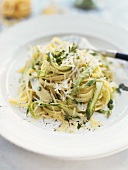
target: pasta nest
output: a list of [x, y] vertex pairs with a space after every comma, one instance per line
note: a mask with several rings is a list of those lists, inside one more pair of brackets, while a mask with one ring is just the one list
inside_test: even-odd
[[17, 19], [26, 17], [30, 15], [31, 11], [31, 0], [3, 0], [2, 4], [1, 5], [1, 12], [4, 17], [16, 18]]

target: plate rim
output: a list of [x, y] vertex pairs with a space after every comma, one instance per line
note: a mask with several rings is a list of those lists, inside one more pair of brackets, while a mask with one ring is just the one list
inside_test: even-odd
[[[42, 153], [39, 154], [43, 154], [56, 157], [59, 158], [75, 159], [93, 159], [110, 155], [111, 155], [127, 148], [128, 148], [128, 143], [126, 147], [125, 145], [122, 149], [121, 147], [120, 149], [107, 154], [104, 154], [100, 156], [101, 155], [97, 156], [94, 156], [94, 158], [92, 156], [91, 158], [89, 157], [90, 158], [84, 157], [85, 158], [78, 156], [79, 157], [74, 156], [76, 157], [66, 157], [66, 155], [64, 156], [65, 155], [61, 156], [63, 155], [56, 155], [55, 152], [52, 156], [52, 154]], [[22, 26], [28, 24], [28, 22], [31, 23], [37, 20], [40, 20], [40, 18], [44, 19], [42, 18], [46, 19], [47, 18], [43, 16], [39, 16], [37, 17], [36, 17], [27, 21], [23, 21], [23, 22], [18, 24], [14, 26], [8, 30], [3, 32], [0, 36], [0, 37], [4, 38], [4, 35], [7, 36], [5, 35], [10, 33], [8, 32], [13, 32], [14, 29], [16, 29], [22, 25]], [[27, 148], [27, 147], [25, 148], [25, 146], [23, 146], [14, 142], [16, 140], [13, 140], [8, 137], [7, 138], [7, 134], [6, 136], [2, 130], [1, 130], [2, 128], [0, 128], [0, 134], [12, 143], [16, 143], [14, 144], [17, 145], [28, 150], [33, 152], [38, 153], [35, 151]], [[49, 18], [57, 17], [58, 18], [63, 18], [61, 17], [65, 18], [67, 16], [49, 16]], [[92, 19], [93, 20], [91, 16], [91, 18], [86, 16], [86, 17], [84, 16], [84, 18]], [[120, 29], [124, 31], [122, 28], [118, 27], [118, 30], [120, 30]], [[117, 26], [113, 26], [112, 24], [112, 27], [117, 28]], [[100, 21], [99, 19], [98, 22], [103, 22], [102, 20]], [[73, 18], [75, 16], [69, 16]], [[125, 29], [125, 32], [127, 32], [127, 35], [128, 33]], [[83, 17], [83, 16], [79, 16], [82, 17]], [[105, 23], [107, 23], [106, 21]], [[1, 127], [1, 124], [0, 126]]]

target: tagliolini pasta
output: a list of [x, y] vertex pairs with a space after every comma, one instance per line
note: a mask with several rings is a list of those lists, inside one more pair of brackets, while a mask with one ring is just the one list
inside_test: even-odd
[[3, 16], [7, 17], [16, 18], [20, 18], [27, 17], [31, 12], [31, 0], [3, 0], [1, 8], [1, 13], [2, 11]]
[[14, 104], [27, 108], [27, 114], [31, 114], [35, 118], [43, 117], [44, 118], [51, 118], [59, 120], [63, 125], [67, 121], [71, 120], [75, 121], [78, 119], [85, 123], [87, 121], [89, 121], [95, 111], [105, 113], [109, 116], [113, 107], [113, 103], [112, 98], [115, 87], [112, 81], [112, 74], [109, 68], [108, 64], [106, 60], [102, 55], [95, 53], [91, 50], [81, 49], [80, 50], [77, 44], [72, 43], [64, 41], [58, 38], [53, 38], [49, 44], [45, 46], [34, 46], [32, 49], [32, 55], [23, 68], [18, 71], [22, 74], [20, 81], [20, 94], [18, 99], [14, 100], [9, 100]]

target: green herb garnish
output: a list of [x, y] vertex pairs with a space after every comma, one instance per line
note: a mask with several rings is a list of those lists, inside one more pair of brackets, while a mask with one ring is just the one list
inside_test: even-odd
[[98, 110], [97, 112], [104, 114], [108, 113], [107, 112], [107, 110]]
[[95, 52], [94, 52], [90, 54], [94, 55], [93, 56], [99, 55]]
[[32, 69], [35, 70], [35, 64], [33, 62], [32, 67]]
[[123, 83], [119, 85], [119, 89], [121, 89], [125, 91], [128, 91], [128, 86], [125, 86]]
[[107, 118], [109, 118], [111, 114], [111, 110], [108, 110], [107, 114]]
[[109, 64], [113, 64], [112, 60], [111, 62], [110, 60]]
[[80, 119], [80, 117], [78, 116], [76, 116], [72, 118], [76, 119]]
[[50, 62], [50, 54], [52, 53], [48, 52], [47, 54], [48, 58], [47, 56], [47, 61]]
[[75, 99], [74, 100], [74, 101], [77, 105], [79, 102]]
[[26, 113], [26, 117], [27, 116], [29, 112], [29, 108], [28, 106]]
[[73, 43], [72, 47], [69, 47], [69, 52], [76, 52], [77, 47], [78, 49], [78, 44]]
[[118, 88], [116, 88], [116, 92], [120, 94], [121, 94], [121, 90]]
[[123, 84], [120, 84], [118, 88], [115, 90], [120, 94], [121, 94], [121, 90], [128, 91], [128, 86], [126, 86], [122, 83]]
[[113, 104], [113, 100], [111, 98], [110, 100], [107, 106], [108, 106], [109, 109], [112, 110], [114, 106]]
[[111, 114], [112, 110], [114, 106], [113, 104], [113, 100], [111, 98], [107, 105], [108, 106], [108, 110], [98, 110], [99, 113], [106, 114], [107, 116], [107, 118], [109, 118]]
[[111, 111], [113, 110], [98, 110], [99, 113], [106, 114], [107, 116], [107, 118], [109, 118], [111, 114]]
[[42, 89], [39, 85], [38, 90], [38, 91], [42, 91], [40, 90]]
[[78, 131], [81, 127], [81, 124], [78, 123], [77, 127]]

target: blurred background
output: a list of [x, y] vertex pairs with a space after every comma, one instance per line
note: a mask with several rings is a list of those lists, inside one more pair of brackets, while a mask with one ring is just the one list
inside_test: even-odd
[[110, 22], [123, 27], [127, 29], [128, 27], [128, 0], [76, 0], [0, 0], [0, 32], [5, 29], [17, 23], [18, 22], [22, 22], [23, 20], [27, 20], [34, 17], [38, 15], [42, 15], [45, 16], [58, 14], [61, 15], [74, 15], [78, 17], [80, 17], [77, 15], [86, 15], [90, 16]]

